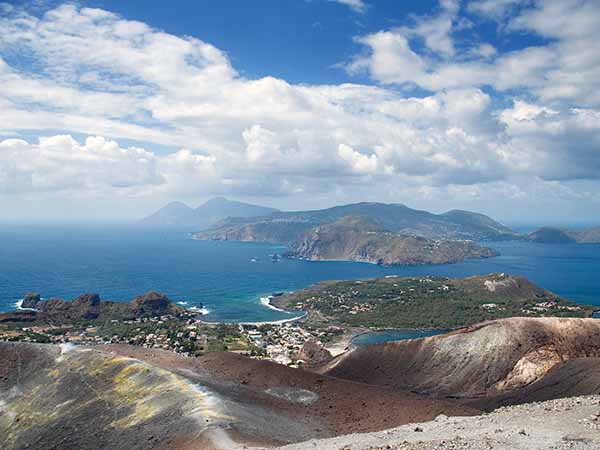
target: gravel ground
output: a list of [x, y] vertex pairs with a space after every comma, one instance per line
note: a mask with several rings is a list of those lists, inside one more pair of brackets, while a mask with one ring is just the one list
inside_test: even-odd
[[501, 408], [489, 414], [471, 417], [450, 417], [440, 416], [433, 421], [403, 426], [381, 432], [349, 435], [323, 440], [312, 440], [302, 443], [280, 447], [280, 450], [489, 450], [600, 450], [600, 395], [575, 397]]

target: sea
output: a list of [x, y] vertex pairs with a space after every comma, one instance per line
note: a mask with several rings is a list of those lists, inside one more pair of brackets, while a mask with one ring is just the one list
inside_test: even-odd
[[57, 297], [71, 299], [83, 293], [98, 293], [104, 300], [127, 301], [150, 290], [164, 292], [174, 301], [189, 307], [205, 308], [207, 321], [222, 322], [240, 321], [245, 322], [287, 320], [295, 316], [269, 307], [265, 298], [274, 293], [301, 289], [323, 280], [379, 277], [392, 275], [407, 276], [425, 275], [459, 277], [496, 272], [524, 275], [540, 286], [578, 302], [600, 306], [600, 244], [551, 245], [520, 242], [502, 242], [485, 244], [498, 250], [502, 256], [483, 260], [469, 260], [459, 264], [385, 267], [365, 263], [345, 262], [316, 262], [287, 259], [273, 261], [272, 255], [285, 252], [285, 248], [268, 244], [194, 240], [187, 232], [108, 226], [32, 226], [2, 225], [0, 229], [0, 311], [14, 310], [26, 292], [39, 292], [43, 298]]

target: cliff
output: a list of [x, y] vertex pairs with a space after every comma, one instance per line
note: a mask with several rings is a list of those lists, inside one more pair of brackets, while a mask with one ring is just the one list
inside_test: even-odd
[[422, 237], [394, 233], [386, 231], [375, 222], [367, 219], [347, 216], [334, 223], [316, 227], [305, 233], [303, 237], [293, 245], [291, 255], [298, 258], [313, 260], [347, 260], [387, 265], [404, 264], [408, 265], [452, 263], [462, 261], [468, 258], [480, 258], [496, 256], [497, 252], [469, 241], [447, 240], [438, 241]]

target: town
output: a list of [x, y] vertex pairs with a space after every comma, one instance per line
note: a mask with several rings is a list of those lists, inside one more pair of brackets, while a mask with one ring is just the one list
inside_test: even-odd
[[68, 343], [86, 346], [113, 344], [127, 344], [148, 348], [172, 351], [188, 357], [200, 356], [206, 353], [218, 351], [228, 351], [259, 359], [264, 359], [293, 367], [300, 367], [306, 362], [299, 357], [305, 344], [310, 341], [313, 346], [321, 347], [343, 333], [343, 329], [333, 326], [326, 329], [317, 329], [303, 326], [299, 323], [245, 324], [213, 323], [202, 321], [201, 316], [187, 313], [179, 316], [165, 315], [154, 317], [143, 317], [130, 320], [113, 319], [105, 322], [80, 325], [40, 325], [17, 327], [7, 327], [4, 323], [0, 327], [0, 341], [15, 341], [59, 344]]

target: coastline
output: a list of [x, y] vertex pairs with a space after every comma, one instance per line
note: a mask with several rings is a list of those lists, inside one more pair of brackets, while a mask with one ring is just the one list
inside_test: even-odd
[[276, 325], [280, 325], [288, 323], [296, 322], [306, 318], [309, 314], [305, 312], [300, 316], [294, 317], [293, 318], [285, 319], [270, 321], [265, 321], [233, 322], [214, 322], [204, 321], [202, 322], [208, 325], [233, 324], [248, 326], [255, 326]]
[[14, 303], [15, 311], [37, 311], [33, 308], [26, 308], [22, 307], [22, 306], [24, 299], [21, 299]]
[[260, 297], [260, 303], [264, 306], [270, 309], [287, 314], [292, 314], [292, 312], [278, 307], [274, 305], [273, 305], [272, 301], [275, 296], [273, 295], [269, 295], [264, 297]]

